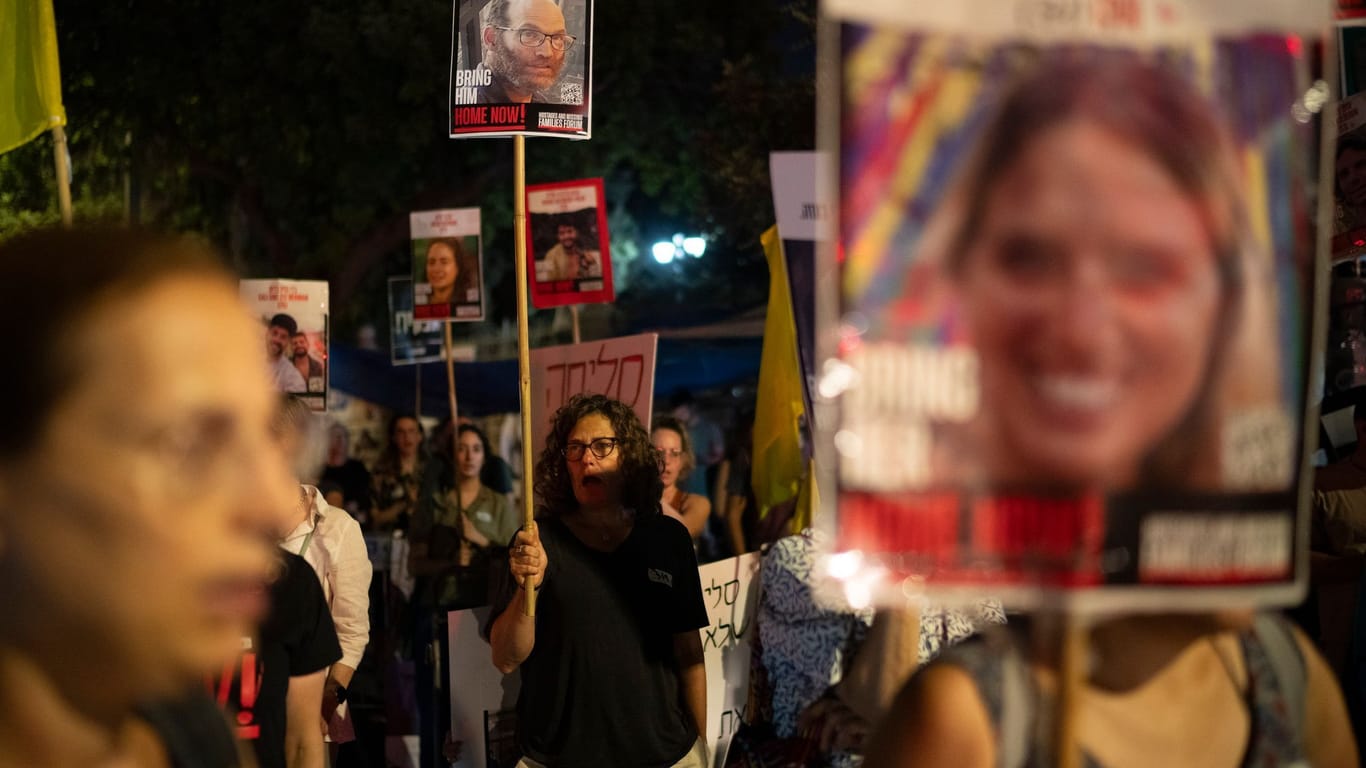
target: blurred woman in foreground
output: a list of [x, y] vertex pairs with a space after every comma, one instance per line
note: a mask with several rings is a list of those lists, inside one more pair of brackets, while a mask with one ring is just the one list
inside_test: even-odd
[[236, 765], [239, 758], [226, 722], [204, 693], [204, 676], [230, 662], [266, 606], [263, 589], [276, 562], [274, 532], [297, 492], [269, 432], [275, 402], [260, 353], [260, 331], [238, 300], [236, 282], [202, 244], [118, 230], [55, 230], [30, 233], [0, 244], [0, 327], [9, 329], [6, 374], [0, 378], [0, 618], [0, 765]]

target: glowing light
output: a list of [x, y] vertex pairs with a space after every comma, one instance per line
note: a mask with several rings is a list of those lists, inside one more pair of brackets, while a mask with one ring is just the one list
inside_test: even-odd
[[675, 259], [676, 249], [673, 243], [661, 241], [653, 244], [651, 251], [654, 258], [659, 264], [668, 264]]
[[684, 238], [682, 244], [683, 251], [694, 258], [699, 258], [705, 253], [706, 247], [706, 243], [705, 238], [694, 236]]
[[863, 561], [863, 553], [857, 549], [833, 554], [826, 559], [826, 569], [829, 576], [840, 581], [845, 581], [853, 577], [861, 569]]

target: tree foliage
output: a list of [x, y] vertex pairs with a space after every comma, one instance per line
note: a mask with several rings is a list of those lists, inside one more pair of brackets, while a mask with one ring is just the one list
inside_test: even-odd
[[[389, 0], [236, 0], [125, 0], [103, 3], [56, 0], [56, 10], [79, 218], [119, 218], [130, 200], [141, 222], [201, 231], [222, 245], [245, 275], [328, 279], [332, 287], [334, 326], [343, 337], [367, 321], [385, 329], [385, 277], [408, 271], [407, 216], [411, 210], [479, 205], [484, 213], [486, 279], [495, 321], [513, 315], [511, 141], [446, 139], [451, 20], [450, 3]], [[620, 325], [637, 324], [672, 306], [722, 315], [763, 301], [767, 282], [757, 236], [772, 220], [767, 168], [768, 151], [813, 146], [813, 0], [693, 0], [687, 4], [597, 0], [595, 34], [593, 140], [528, 140], [527, 182], [598, 176], [606, 178], [615, 259], [625, 280], [617, 307]], [[56, 219], [50, 139], [44, 139], [0, 157], [0, 233]], [[708, 258], [664, 267], [638, 257], [646, 243], [678, 231], [711, 237]]]

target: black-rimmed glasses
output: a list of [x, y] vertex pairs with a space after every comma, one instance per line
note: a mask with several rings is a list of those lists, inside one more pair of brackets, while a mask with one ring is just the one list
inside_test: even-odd
[[494, 27], [504, 31], [512, 31], [517, 33], [519, 42], [524, 46], [534, 48], [539, 47], [548, 39], [552, 48], [557, 51], [565, 51], [571, 48], [576, 41], [576, 37], [564, 33], [549, 35], [534, 29], [526, 28], [515, 28], [500, 26]]
[[611, 455], [619, 442], [619, 438], [611, 438], [604, 437], [594, 439], [591, 443], [573, 442], [568, 443], [563, 450], [563, 454], [568, 461], [578, 462], [582, 460], [586, 450], [590, 449], [595, 457], [599, 459], [604, 459]]

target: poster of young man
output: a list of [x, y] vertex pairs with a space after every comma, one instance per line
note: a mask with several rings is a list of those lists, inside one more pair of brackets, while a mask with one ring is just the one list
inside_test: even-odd
[[303, 281], [279, 279], [240, 280], [239, 287], [241, 297], [261, 321], [264, 350], [273, 384], [280, 391], [299, 395], [316, 411], [325, 411], [328, 385], [327, 367], [328, 349], [328, 284], [324, 281]]
[[480, 321], [485, 317], [484, 301], [480, 212], [479, 207], [415, 212], [410, 214], [410, 233], [412, 245], [414, 319], [419, 320], [448, 320], [460, 322]]
[[404, 365], [443, 360], [444, 331], [440, 320], [414, 320], [412, 279], [406, 276], [400, 277], [390, 277], [388, 281], [390, 317], [391, 361], [392, 365]]
[[614, 299], [603, 180], [599, 178], [527, 186], [527, 230], [529, 282], [533, 305], [538, 308], [587, 303], [608, 303]]
[[450, 137], [504, 136], [518, 134], [587, 139], [591, 134], [592, 0], [454, 0], [450, 88]]
[[1178, 6], [1141, 2], [1060, 5], [987, 0], [961, 5], [836, 0], [841, 92], [822, 105], [838, 114], [824, 140], [838, 154], [839, 229], [833, 304], [822, 304], [822, 394], [834, 401], [834, 419], [816, 418], [835, 455], [831, 518], [849, 594], [901, 602], [907, 577], [941, 594], [967, 594], [988, 585], [1008, 603], [1026, 608], [1063, 595], [1080, 610], [1209, 609], [1233, 601], [1281, 604], [1298, 599], [1299, 473], [1305, 460], [1308, 370], [1316, 290], [1313, 194], [1316, 138], [1305, 99], [1316, 35], [1328, 25], [1330, 9], [1193, 0]]

